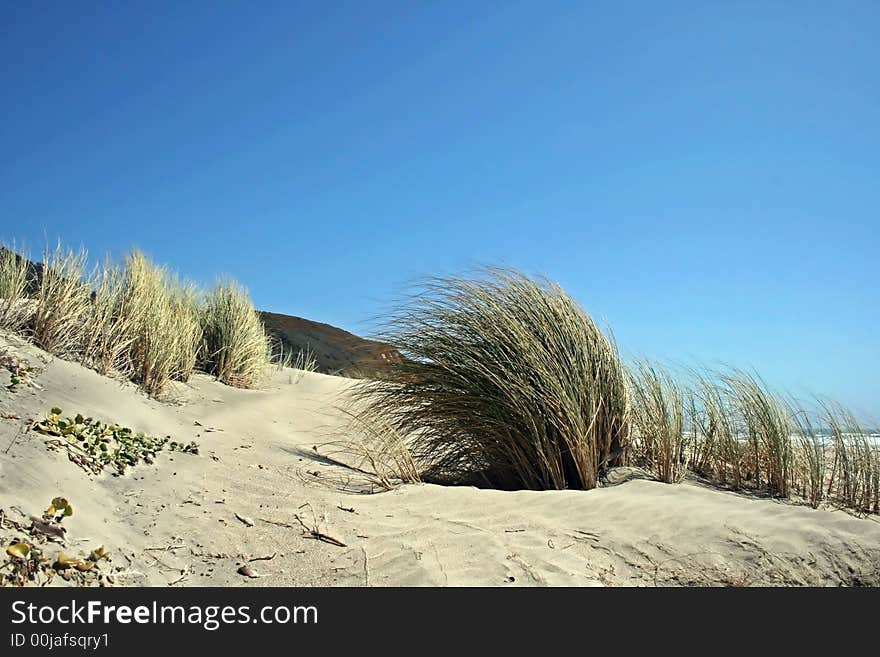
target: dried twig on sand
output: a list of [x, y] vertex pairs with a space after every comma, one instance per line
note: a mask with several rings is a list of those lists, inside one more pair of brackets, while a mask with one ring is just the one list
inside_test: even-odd
[[253, 519], [249, 518], [250, 517], [243, 516], [236, 512], [234, 515], [237, 519], [248, 527], [252, 527], [256, 523], [254, 523]]
[[260, 518], [259, 520], [268, 524], [279, 526], [287, 528], [295, 528], [295, 525], [290, 524], [282, 521], [270, 520], [271, 519]]
[[294, 514], [294, 517], [308, 534], [313, 538], [340, 547], [347, 547], [347, 544], [339, 539], [332, 536], [321, 530], [319, 526], [313, 510], [310, 503], [305, 503], [300, 508], [307, 506], [311, 509], [314, 521], [311, 527], [304, 522], [298, 514]]

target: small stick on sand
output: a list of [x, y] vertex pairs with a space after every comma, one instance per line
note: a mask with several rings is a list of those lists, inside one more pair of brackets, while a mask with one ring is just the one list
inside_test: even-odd
[[369, 579], [368, 556], [365, 547], [361, 546], [362, 551], [364, 556], [364, 566], [365, 586], [368, 587], [370, 586]]
[[289, 528], [295, 528], [295, 526], [291, 524], [285, 522], [272, 520], [263, 518], [260, 518], [259, 520], [268, 524]]
[[298, 515], [293, 516], [298, 520], [301, 525], [309, 534], [313, 538], [341, 547], [347, 547], [347, 544], [340, 540], [332, 536], [320, 531], [317, 527], [309, 528]]
[[19, 438], [29, 431], [33, 429], [36, 425], [36, 421], [33, 421], [31, 424], [23, 426], [12, 438], [4, 453], [8, 454]]
[[168, 586], [173, 586], [178, 583], [184, 580], [188, 577], [188, 571], [184, 570], [179, 578], [178, 578], [171, 582], [169, 582]]
[[183, 548], [186, 547], [185, 544], [181, 544], [177, 545], [170, 545], [162, 547], [163, 546], [149, 547], [143, 549], [146, 551], [161, 551], [165, 552]]
[[165, 569], [166, 572], [170, 572], [180, 570], [169, 566], [150, 553], [146, 554], [155, 561], [160, 567]]
[[312, 527], [307, 526], [298, 514], [294, 514], [294, 517], [308, 534], [315, 539], [323, 541], [339, 547], [347, 547], [347, 544], [340, 540], [324, 532], [320, 531], [315, 513], [310, 503], [307, 502], [299, 507], [300, 508], [307, 506], [312, 510], [312, 514], [314, 519], [314, 523]]

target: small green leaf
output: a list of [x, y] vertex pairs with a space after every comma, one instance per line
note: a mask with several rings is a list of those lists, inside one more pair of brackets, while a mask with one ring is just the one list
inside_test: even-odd
[[31, 550], [30, 546], [24, 543], [16, 543], [6, 548], [7, 554], [12, 557], [26, 560]]

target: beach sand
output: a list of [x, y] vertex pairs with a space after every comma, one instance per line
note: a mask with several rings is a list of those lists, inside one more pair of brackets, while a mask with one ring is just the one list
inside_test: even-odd
[[[693, 480], [671, 485], [615, 473], [619, 483], [591, 491], [510, 492], [420, 484], [374, 494], [351, 492], [360, 485], [355, 474], [320, 457], [323, 445], [344, 422], [333, 406], [351, 380], [287, 369], [274, 372], [262, 390], [238, 390], [199, 375], [169, 392], [173, 402], [150, 400], [133, 385], [101, 376], [74, 363], [56, 359], [9, 337], [6, 347], [44, 369], [32, 378], [40, 388], [24, 386], [0, 392], [0, 410], [9, 418], [0, 420], [0, 507], [13, 521], [40, 514], [55, 495], [69, 499], [75, 514], [67, 520], [67, 554], [84, 554], [101, 544], [112, 554], [116, 584], [165, 586], [333, 586], [870, 585], [880, 584], [880, 524], [877, 517], [858, 518], [838, 510], [822, 510], [720, 490]], [[198, 441], [200, 455], [161, 451], [152, 465], [138, 465], [123, 476], [90, 475], [69, 461], [65, 453], [46, 449], [45, 436], [22, 429], [57, 405], [69, 416], [79, 413], [180, 442]], [[314, 538], [294, 517], [297, 513], [304, 521], [345, 546]], [[256, 578], [239, 575], [238, 568], [249, 561]], [[7, 544], [16, 532], [0, 528], [0, 538]]]

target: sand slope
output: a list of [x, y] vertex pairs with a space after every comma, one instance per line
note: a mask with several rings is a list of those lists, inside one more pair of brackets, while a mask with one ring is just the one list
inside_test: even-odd
[[[346, 492], [337, 485], [352, 475], [313, 452], [341, 422], [332, 409], [333, 399], [351, 383], [345, 379], [286, 370], [275, 373], [263, 391], [235, 390], [201, 375], [174, 389], [175, 405], [149, 400], [130, 384], [108, 379], [70, 362], [53, 359], [35, 379], [41, 387], [0, 392], [0, 410], [21, 418], [0, 420], [0, 507], [11, 517], [40, 512], [54, 495], [64, 495], [75, 505], [75, 515], [67, 519], [69, 552], [85, 551], [103, 543], [114, 556], [113, 566], [122, 570], [118, 583], [160, 585], [486, 585], [677, 585], [696, 584], [839, 585], [880, 584], [880, 521], [853, 517], [841, 511], [817, 510], [715, 490], [696, 483], [669, 485], [638, 479], [592, 491], [511, 492], [419, 485], [373, 495]], [[60, 453], [48, 451], [39, 433], [19, 434], [26, 420], [43, 415], [53, 406], [120, 423], [147, 433], [200, 442], [201, 455], [161, 453], [153, 466], [141, 465], [122, 477], [88, 475]], [[323, 531], [347, 544], [343, 548], [309, 537], [292, 517], [298, 511], [306, 520], [317, 516]], [[251, 562], [259, 578], [246, 578], [236, 572], [243, 560], [274, 555], [272, 559]], [[38, 364], [45, 354], [17, 343], [11, 348]], [[236, 513], [255, 521], [251, 528], [236, 518]]]

